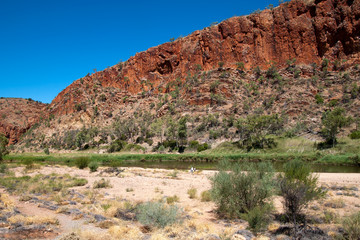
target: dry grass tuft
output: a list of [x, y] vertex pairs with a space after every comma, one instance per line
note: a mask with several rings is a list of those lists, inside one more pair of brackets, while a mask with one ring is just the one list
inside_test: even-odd
[[141, 238], [143, 234], [138, 227], [133, 226], [121, 225], [117, 225], [119, 226], [114, 226], [110, 227], [108, 231], [111, 236], [116, 239], [141, 239]]
[[22, 223], [27, 225], [38, 224], [59, 224], [59, 223], [58, 219], [49, 217], [31, 216], [16, 215], [9, 218], [8, 221], [13, 224], [18, 223]]
[[336, 208], [336, 209], [340, 208], [344, 208], [345, 207], [345, 203], [343, 199], [341, 198], [335, 198], [328, 200], [325, 204], [326, 207]]

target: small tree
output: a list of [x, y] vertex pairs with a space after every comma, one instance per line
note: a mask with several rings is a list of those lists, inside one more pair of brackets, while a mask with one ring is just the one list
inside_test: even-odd
[[298, 230], [298, 223], [302, 221], [305, 225], [306, 223], [305, 218], [300, 215], [304, 207], [311, 201], [320, 197], [324, 195], [324, 191], [318, 186], [318, 177], [312, 174], [311, 170], [308, 164], [306, 164], [300, 160], [295, 159], [289, 162], [284, 165], [284, 173], [280, 174], [278, 178], [280, 185], [280, 191], [281, 195], [284, 199], [284, 202], [283, 202], [287, 217], [294, 224], [295, 234], [297, 234]]
[[49, 148], [47, 146], [44, 150], [44, 153], [47, 155], [51, 154], [50, 153]]
[[247, 148], [247, 150], [251, 150], [253, 148], [257, 148], [261, 149], [267, 147], [271, 148], [276, 145], [273, 139], [268, 137], [269, 134], [275, 133], [281, 129], [283, 125], [284, 120], [276, 114], [271, 115], [250, 115], [246, 118], [242, 118], [237, 121], [236, 125], [240, 139], [239, 144], [243, 147]]
[[185, 117], [183, 117], [179, 120], [178, 127], [178, 134], [179, 144], [181, 144], [181, 146], [185, 145], [187, 141], [187, 127], [186, 125], [187, 119], [186, 115]]
[[322, 117], [322, 121], [323, 129], [321, 130], [321, 134], [325, 141], [321, 146], [325, 144], [325, 145], [334, 147], [337, 142], [336, 136], [339, 132], [339, 128], [340, 129], [347, 126], [351, 123], [351, 117], [347, 117], [345, 114], [345, 110], [342, 108], [335, 108], [334, 110], [325, 112]]
[[8, 143], [8, 139], [2, 134], [0, 134], [0, 160], [2, 160], [2, 157], [7, 154], [8, 154], [7, 148], [6, 147]]

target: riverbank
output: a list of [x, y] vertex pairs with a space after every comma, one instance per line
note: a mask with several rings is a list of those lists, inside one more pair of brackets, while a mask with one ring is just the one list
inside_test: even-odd
[[[251, 233], [246, 230], [247, 222], [242, 220], [230, 221], [217, 216], [215, 204], [203, 194], [211, 188], [210, 178], [216, 171], [208, 170], [198, 171], [191, 173], [187, 170], [147, 169], [135, 167], [117, 168], [101, 167], [95, 172], [91, 172], [87, 169], [81, 169], [61, 165], [45, 166], [36, 165], [31, 169], [20, 167], [9, 168], [14, 177], [20, 177], [28, 176], [26, 181], [36, 178], [44, 180], [33, 183], [32, 189], [37, 189], [37, 185], [42, 189], [47, 189], [47, 181], [53, 185], [57, 181], [63, 181], [63, 185], [72, 177], [87, 180], [81, 185], [72, 187], [66, 190], [32, 194], [29, 188], [17, 192], [16, 189], [25, 185], [16, 185], [12, 195], [13, 203], [12, 207], [18, 209], [26, 217], [22, 219], [43, 219], [45, 213], [58, 225], [52, 229], [52, 235], [44, 235], [44, 239], [54, 239], [54, 235], [58, 235], [56, 239], [71, 234], [81, 236], [81, 239], [110, 239], [173, 239], [217, 239], [221, 237], [237, 240], [236, 235], [244, 236]], [[328, 191], [325, 198], [312, 202], [305, 211], [312, 225], [318, 227], [328, 235], [337, 234], [343, 218], [360, 210], [360, 174], [328, 173], [319, 173], [319, 184]], [[182, 212], [181, 223], [162, 229], [147, 229], [134, 219], [133, 207], [143, 202], [164, 200], [169, 206], [177, 206]], [[281, 222], [275, 220], [262, 235], [264, 239], [283, 239], [276, 231], [281, 226]], [[275, 213], [282, 213], [282, 198], [274, 196]], [[106, 183], [103, 187], [95, 188], [100, 181]], [[21, 219], [14, 216], [9, 220]], [[189, 195], [190, 188], [195, 194]], [[73, 225], [77, 227], [68, 227]]]

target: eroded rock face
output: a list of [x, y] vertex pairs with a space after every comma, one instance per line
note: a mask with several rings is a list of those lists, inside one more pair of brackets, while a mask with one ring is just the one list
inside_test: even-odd
[[0, 133], [4, 134], [9, 140], [9, 144], [17, 143], [21, 135], [24, 133], [40, 119], [40, 117], [46, 118], [46, 108], [47, 104], [45, 104], [31, 100], [16, 98], [2, 98], [0, 101]]
[[218, 67], [218, 62], [223, 62], [225, 67], [235, 67], [235, 62], [243, 62], [248, 69], [255, 66], [268, 67], [270, 61], [282, 65], [289, 59], [297, 58], [297, 64], [319, 63], [323, 57], [331, 59], [347, 59], [351, 62], [359, 61], [360, 43], [360, 0], [317, 0], [313, 1], [295, 0], [270, 10], [265, 10], [260, 13], [247, 16], [231, 18], [217, 25], [197, 31], [186, 37], [151, 48], [132, 57], [123, 64], [119, 64], [76, 81], [60, 93], [53, 101], [51, 105], [52, 113], [61, 115], [73, 113], [76, 105], [86, 100], [81, 93], [73, 90], [86, 83], [90, 88], [96, 88], [96, 85], [121, 89], [123, 93], [132, 95], [146, 91], [155, 92], [160, 91], [164, 92], [168, 91], [167, 84], [177, 78], [184, 80], [187, 74], [195, 72], [197, 69], [210, 70]]

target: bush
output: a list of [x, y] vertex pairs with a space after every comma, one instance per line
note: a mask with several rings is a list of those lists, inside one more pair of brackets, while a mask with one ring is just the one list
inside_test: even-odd
[[112, 142], [108, 149], [109, 154], [110, 153], [117, 152], [121, 151], [125, 146], [126, 144], [126, 142], [122, 141], [118, 139], [119, 140], [114, 140], [116, 141]]
[[6, 155], [7, 154], [8, 154], [7, 148], [6, 147], [8, 143], [8, 139], [2, 134], [0, 132], [0, 162], [2, 159], [2, 157]]
[[170, 225], [176, 223], [180, 221], [180, 213], [179, 209], [176, 205], [168, 206], [161, 202], [147, 202], [138, 206], [137, 211], [136, 217], [140, 223], [147, 226], [164, 228], [165, 226]]
[[112, 187], [109, 180], [105, 180], [104, 178], [100, 179], [99, 181], [95, 181], [93, 185], [93, 188], [110, 188]]
[[25, 169], [28, 170], [35, 168], [34, 167], [34, 163], [32, 159], [25, 159], [23, 162], [24, 166], [25, 164]]
[[0, 164], [0, 173], [6, 173], [7, 171], [7, 165], [3, 164]]
[[303, 208], [311, 201], [319, 198], [324, 195], [324, 191], [318, 186], [318, 177], [313, 175], [311, 171], [310, 166], [299, 160], [296, 159], [289, 162], [284, 165], [284, 173], [279, 175], [278, 179], [280, 184], [280, 193], [284, 200], [284, 206], [288, 219], [293, 222], [295, 229], [295, 234], [297, 233], [298, 221], [303, 221], [305, 220], [301, 213]]
[[360, 212], [358, 212], [354, 214], [345, 219], [342, 224], [348, 239], [360, 239]]
[[245, 218], [248, 222], [249, 226], [248, 228], [255, 233], [261, 232], [262, 231], [266, 229], [271, 219], [270, 214], [272, 209], [272, 205], [268, 204], [264, 204], [266, 205], [258, 206], [249, 211], [245, 216]]
[[204, 151], [211, 148], [207, 143], [202, 144], [198, 145], [197, 150], [199, 152]]
[[191, 187], [193, 188], [188, 189], [187, 194], [188, 194], [190, 199], [192, 199], [196, 198], [197, 190], [198, 189]]
[[273, 179], [274, 173], [273, 166], [269, 163], [261, 163], [257, 165], [253, 164], [241, 165], [239, 163], [231, 164], [223, 162], [220, 171], [211, 178], [212, 188], [211, 190], [212, 194], [212, 198], [218, 206], [218, 212], [226, 217], [233, 218], [241, 217], [242, 213], [247, 213], [256, 207], [262, 205], [264, 205], [266, 200], [273, 195], [274, 187], [274, 183]]
[[318, 94], [315, 95], [315, 100], [317, 104], [321, 104], [324, 103], [324, 100], [322, 96], [318, 93]]
[[179, 197], [176, 195], [168, 197], [166, 199], [167, 204], [172, 204], [176, 202], [179, 202]]
[[355, 130], [354, 132], [353, 130], [349, 136], [351, 139], [360, 139], [360, 131], [359, 130]]
[[204, 191], [202, 192], [201, 193], [201, 202], [207, 202], [211, 201], [211, 192], [209, 191]]
[[324, 146], [334, 147], [337, 142], [336, 136], [339, 132], [340, 129], [349, 125], [352, 121], [351, 117], [347, 117], [346, 114], [345, 109], [341, 108], [335, 108], [334, 110], [325, 112], [322, 117], [322, 123], [323, 127], [321, 131], [322, 136], [325, 140], [326, 141], [318, 146], [320, 148]]
[[79, 169], [83, 169], [87, 167], [88, 167], [89, 162], [89, 158], [85, 157], [79, 157], [75, 159], [75, 164]]
[[96, 172], [99, 166], [97, 162], [95, 161], [93, 161], [89, 163], [88, 167], [89, 167], [91, 172]]
[[46, 147], [44, 150], [44, 153], [47, 155], [51, 154], [50, 153], [49, 148]]

